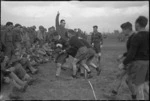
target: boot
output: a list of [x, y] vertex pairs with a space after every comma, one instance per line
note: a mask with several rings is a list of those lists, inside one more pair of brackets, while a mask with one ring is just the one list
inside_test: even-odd
[[93, 77], [91, 74], [91, 71], [90, 71], [88, 72], [87, 73], [87, 78], [89, 79]]
[[97, 75], [98, 76], [99, 76], [101, 72], [101, 69], [97, 68], [96, 67]]

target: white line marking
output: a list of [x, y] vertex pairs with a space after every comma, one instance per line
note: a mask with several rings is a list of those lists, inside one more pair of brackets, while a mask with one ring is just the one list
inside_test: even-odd
[[88, 80], [89, 83], [92, 89], [95, 100], [97, 100], [95, 93], [95, 92], [92, 85], [90, 81]]
[[3, 98], [3, 95], [0, 95], [0, 100], [4, 99]]

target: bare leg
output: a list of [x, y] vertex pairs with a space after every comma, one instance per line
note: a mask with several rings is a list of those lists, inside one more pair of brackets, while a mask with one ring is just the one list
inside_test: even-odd
[[11, 82], [16, 88], [21, 89], [22, 87], [22, 86], [18, 84], [15, 80], [11, 80]]
[[116, 85], [112, 92], [113, 95], [116, 95], [118, 93], [119, 89], [121, 86], [124, 75], [125, 77], [126, 71], [125, 72], [124, 70], [120, 72], [118, 76], [117, 74], [117, 78], [114, 83]]
[[91, 74], [91, 70], [89, 68], [85, 63], [85, 61], [84, 59], [81, 63], [83, 67], [87, 70], [88, 78], [92, 78]]
[[149, 96], [149, 82], [145, 82], [144, 85], [144, 89]]
[[62, 65], [59, 63], [55, 64], [57, 65], [56, 76], [57, 77], [59, 77], [60, 76], [61, 68]]
[[27, 83], [18, 78], [16, 74], [12, 72], [11, 71], [10, 77], [13, 79], [19, 84], [23, 86]]
[[126, 82], [132, 94], [132, 95], [136, 95], [135, 85], [133, 84], [131, 79], [128, 77], [126, 80]]
[[149, 100], [149, 82], [145, 82], [144, 85], [144, 90], [146, 94], [147, 92], [148, 98], [144, 99], [147, 100]]
[[136, 86], [137, 88], [137, 100], [144, 100], [144, 84], [143, 84]]

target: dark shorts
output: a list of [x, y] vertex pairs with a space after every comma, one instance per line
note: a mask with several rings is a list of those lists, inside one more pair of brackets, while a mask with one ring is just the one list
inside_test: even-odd
[[149, 61], [142, 61], [138, 60], [140, 61], [135, 61], [130, 64], [130, 66], [127, 71], [129, 78], [131, 78], [132, 82], [136, 85], [139, 85], [143, 83], [149, 79]]
[[79, 48], [75, 57], [76, 58], [80, 61], [86, 59], [87, 51], [88, 53], [88, 48], [86, 47], [83, 47]]
[[96, 53], [100, 53], [101, 51], [101, 46], [100, 48], [101, 44], [99, 43], [94, 43], [94, 51], [95, 49]]
[[60, 53], [62, 54], [58, 54], [58, 56], [56, 58], [56, 63], [64, 64], [66, 61], [66, 57], [67, 59], [69, 55], [66, 53]]

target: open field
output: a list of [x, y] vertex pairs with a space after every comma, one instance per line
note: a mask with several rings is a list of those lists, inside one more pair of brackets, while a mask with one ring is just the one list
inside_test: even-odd
[[[62, 71], [61, 73], [62, 79], [58, 80], [55, 78], [55, 74], [56, 68], [54, 63], [47, 63], [39, 66], [39, 73], [35, 75], [32, 76], [36, 78], [37, 78], [36, 82], [32, 85], [28, 87], [25, 93], [21, 93], [22, 99], [23, 100], [39, 100], [37, 99], [44, 100], [94, 100], [94, 96], [93, 95], [92, 90], [87, 80], [83, 79], [85, 78], [73, 79], [71, 78], [72, 70], [68, 67], [67, 71]], [[109, 38], [105, 39], [104, 38], [104, 43], [102, 51], [102, 56], [101, 65], [102, 71], [100, 75], [101, 76], [96, 76], [96, 72], [95, 70], [91, 68], [93, 77], [92, 79], [89, 79], [91, 82], [95, 91], [97, 99], [100, 100], [111, 100], [113, 99], [106, 96], [103, 95], [105, 94], [109, 94], [109, 93], [114, 86], [113, 81], [115, 80], [118, 70], [117, 65], [118, 67], [118, 61], [117, 63], [116, 59], [120, 53], [121, 54], [126, 51], [125, 44], [125, 42], [121, 43], [116, 40], [116, 39], [107, 37]], [[122, 89], [119, 90], [119, 94], [116, 99], [119, 100], [130, 100], [130, 92], [125, 82], [123, 82]], [[4, 90], [3, 95], [7, 95], [9, 91], [7, 89], [4, 85], [5, 92]]]

